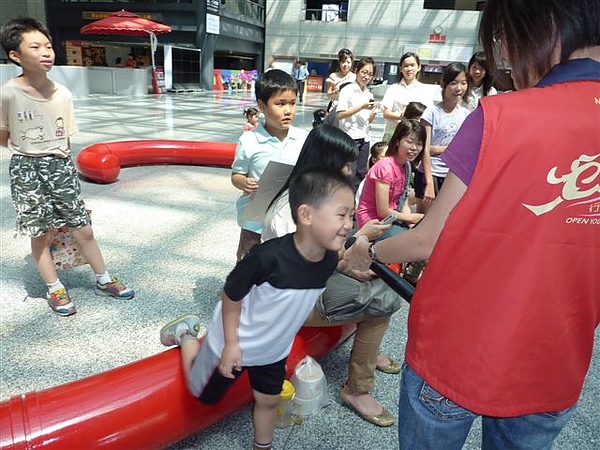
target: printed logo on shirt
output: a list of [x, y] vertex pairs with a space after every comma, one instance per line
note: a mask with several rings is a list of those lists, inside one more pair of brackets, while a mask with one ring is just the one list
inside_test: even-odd
[[21, 111], [17, 112], [17, 117], [19, 122], [30, 121], [37, 117], [38, 115], [37, 111], [25, 110], [26, 111]]
[[24, 130], [20, 130], [21, 132], [21, 140], [24, 141], [44, 141], [44, 129], [42, 125], [37, 127], [29, 128]]
[[66, 135], [66, 131], [64, 125], [64, 120], [62, 117], [58, 117], [55, 121], [56, 128], [55, 131], [55, 136], [58, 137], [62, 137]]
[[49, 129], [36, 109], [32, 111], [23, 111], [18, 113], [18, 117], [20, 123], [18, 136], [23, 143], [27, 143], [36, 148], [42, 148], [47, 145], [55, 148], [68, 149], [68, 138], [64, 119], [61, 115], [55, 119], [53, 128]]
[[[566, 223], [587, 224], [595, 224], [600, 225], [600, 154], [590, 155], [583, 154], [571, 163], [570, 171], [565, 170], [559, 176], [559, 168], [556, 166], [550, 169], [545, 180], [552, 185], [562, 185], [562, 192], [555, 198], [546, 203], [538, 205], [521, 204], [537, 216], [548, 213], [561, 204], [567, 208], [576, 208], [577, 212], [566, 219]], [[565, 201], [569, 204], [564, 205]]]

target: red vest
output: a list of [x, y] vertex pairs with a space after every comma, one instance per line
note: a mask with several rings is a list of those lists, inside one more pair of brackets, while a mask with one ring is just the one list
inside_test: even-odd
[[600, 82], [575, 81], [486, 98], [481, 101], [484, 113], [483, 139], [477, 164], [469, 187], [450, 215], [437, 243], [411, 304], [408, 327], [409, 334], [406, 359], [410, 366], [435, 389], [456, 403], [478, 414], [503, 417], [561, 410], [573, 405], [578, 399], [591, 358], [595, 329], [600, 321]]

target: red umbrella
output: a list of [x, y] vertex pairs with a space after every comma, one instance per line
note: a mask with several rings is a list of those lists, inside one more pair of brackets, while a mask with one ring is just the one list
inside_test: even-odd
[[154, 54], [157, 47], [157, 40], [156, 35], [171, 32], [172, 28], [166, 25], [146, 19], [136, 14], [123, 10], [111, 14], [107, 17], [85, 25], [80, 30], [82, 34], [99, 34], [122, 35], [150, 36], [152, 63], [152, 68], [155, 69]]

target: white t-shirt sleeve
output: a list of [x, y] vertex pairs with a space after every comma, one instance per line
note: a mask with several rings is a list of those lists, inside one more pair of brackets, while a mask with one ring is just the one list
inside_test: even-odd
[[428, 125], [433, 126], [434, 120], [434, 110], [435, 108], [430, 106], [426, 108], [421, 117], [421, 121], [427, 123]]
[[339, 96], [337, 107], [337, 112], [344, 111], [346, 111], [350, 106], [350, 100], [353, 90], [350, 86], [346, 86], [348, 87], [345, 87], [340, 91]]
[[5, 131], [9, 130], [8, 116], [9, 106], [9, 100], [5, 89], [1, 89], [0, 92], [1, 105], [0, 112], [0, 130]]
[[395, 84], [391, 84], [387, 89], [381, 102], [382, 107], [386, 108], [387, 109], [393, 110], [394, 104], [394, 97], [396, 94], [397, 86], [399, 85]]
[[296, 225], [292, 219], [289, 201], [289, 192], [285, 191], [268, 210], [265, 217], [260, 241], [265, 242], [274, 238], [280, 237], [296, 231]]
[[78, 133], [79, 131], [75, 117], [75, 111], [73, 99], [72, 95], [69, 90], [68, 93], [67, 110], [67, 114], [65, 118], [65, 127], [69, 136], [72, 136]]

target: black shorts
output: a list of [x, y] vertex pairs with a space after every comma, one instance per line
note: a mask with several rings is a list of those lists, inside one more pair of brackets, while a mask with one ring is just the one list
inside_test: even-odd
[[208, 382], [198, 399], [205, 404], [217, 404], [225, 394], [229, 388], [242, 374], [246, 370], [248, 371], [251, 388], [266, 395], [279, 395], [281, 391], [286, 372], [286, 363], [287, 357], [277, 362], [268, 365], [243, 367], [241, 371], [234, 371], [235, 379], [226, 378], [219, 373], [218, 369], [215, 369]]
[[[419, 199], [424, 199], [425, 185], [426, 185], [425, 180], [424, 173], [417, 170], [414, 175], [414, 185], [415, 197]], [[443, 184], [445, 177], [441, 177], [433, 175], [434, 190], [436, 198]]]

